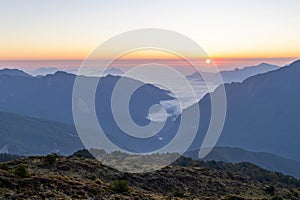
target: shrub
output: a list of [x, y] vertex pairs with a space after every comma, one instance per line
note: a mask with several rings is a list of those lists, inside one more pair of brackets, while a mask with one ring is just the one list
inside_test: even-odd
[[116, 180], [114, 181], [110, 184], [109, 188], [115, 192], [120, 193], [125, 193], [129, 191], [128, 181], [124, 180]]
[[79, 150], [72, 155], [80, 158], [82, 157], [85, 158], [89, 158], [94, 159], [93, 155], [86, 149], [81, 149], [83, 150]]
[[30, 173], [28, 169], [25, 165], [21, 164], [19, 165], [18, 165], [14, 171], [13, 171], [15, 175], [21, 177], [21, 178], [25, 178], [30, 177]]
[[56, 158], [57, 160], [58, 156], [57, 154], [50, 154], [46, 156], [43, 161], [45, 165], [52, 166], [56, 163]]
[[7, 163], [2, 163], [4, 164], [0, 164], [0, 169], [8, 171], [9, 169], [9, 167]]

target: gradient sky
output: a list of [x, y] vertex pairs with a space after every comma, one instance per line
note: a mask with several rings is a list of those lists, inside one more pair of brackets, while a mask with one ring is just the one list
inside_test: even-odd
[[300, 0], [292, 0], [206, 0], [153, 0], [149, 1], [135, 0], [130, 1], [122, 0], [50, 0], [46, 1], [36, 0], [0, 0], [0, 28], [1, 32], [0, 41], [0, 60], [36, 60], [83, 59], [97, 46], [109, 38], [120, 33], [140, 28], [161, 28], [173, 30], [186, 35], [203, 47], [212, 58], [300, 58], [300, 34]]

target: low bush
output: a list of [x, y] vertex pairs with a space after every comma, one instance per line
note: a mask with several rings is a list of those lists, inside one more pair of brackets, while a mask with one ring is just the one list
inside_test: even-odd
[[58, 157], [58, 155], [56, 154], [50, 154], [46, 156], [43, 161], [45, 165], [49, 166], [53, 166], [55, 164]]
[[21, 164], [19, 165], [14, 169], [13, 173], [17, 176], [22, 177], [20, 178], [25, 178], [30, 177], [30, 173], [28, 169], [25, 165]]
[[124, 180], [116, 180], [112, 182], [109, 187], [112, 191], [119, 193], [125, 193], [129, 191], [128, 181]]
[[8, 171], [9, 169], [9, 167], [7, 163], [2, 163], [4, 164], [0, 164], [0, 169]]

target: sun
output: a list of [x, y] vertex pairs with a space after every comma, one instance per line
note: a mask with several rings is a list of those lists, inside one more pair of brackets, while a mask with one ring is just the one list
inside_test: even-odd
[[206, 64], [211, 64], [211, 59], [207, 58], [205, 61]]

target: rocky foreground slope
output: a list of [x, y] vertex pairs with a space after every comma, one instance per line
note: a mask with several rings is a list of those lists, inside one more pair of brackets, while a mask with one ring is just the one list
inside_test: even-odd
[[[254, 177], [247, 175], [247, 166], [245, 163], [243, 168], [232, 164], [229, 170], [224, 169], [229, 167], [225, 164], [197, 162], [188, 160], [183, 158], [172, 165], [152, 173], [138, 174], [123, 173], [103, 165], [98, 161], [94, 159], [75, 156], [65, 157], [61, 157], [54, 155], [49, 155], [46, 157], [32, 157], [24, 158], [0, 164], [0, 199], [300, 199], [299, 194], [300, 182], [292, 177], [285, 177], [289, 181], [282, 182], [267, 181], [273, 177], [276, 179], [281, 174], [266, 171], [264, 175], [267, 178], [259, 179], [259, 170]], [[241, 173], [232, 170], [231, 169], [237, 168], [241, 169]]]

